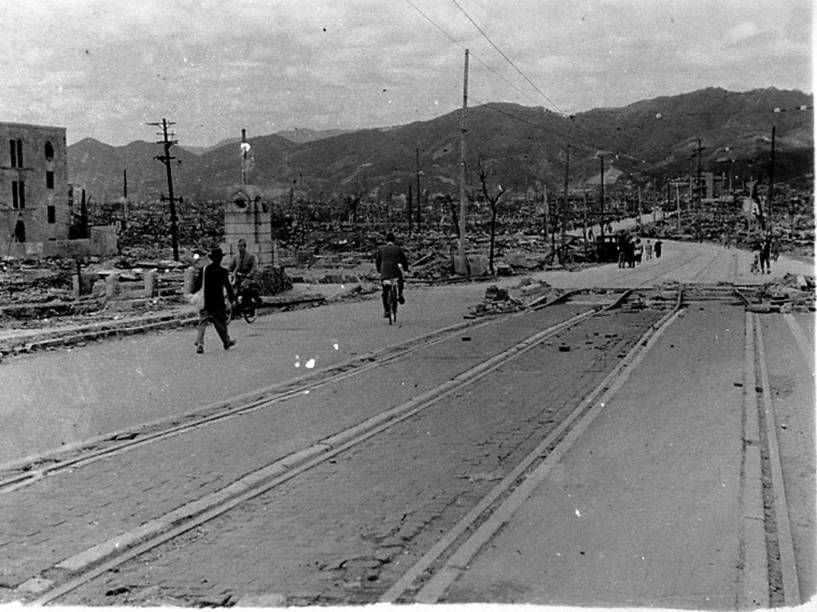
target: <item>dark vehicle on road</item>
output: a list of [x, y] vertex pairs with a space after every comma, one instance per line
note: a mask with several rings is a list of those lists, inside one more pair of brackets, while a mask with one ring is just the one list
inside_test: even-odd
[[605, 235], [596, 238], [595, 250], [597, 261], [605, 263], [618, 262], [618, 237], [614, 235]]

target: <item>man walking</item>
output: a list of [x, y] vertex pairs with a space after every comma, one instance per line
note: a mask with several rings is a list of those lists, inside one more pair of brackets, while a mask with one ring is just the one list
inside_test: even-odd
[[222, 342], [224, 349], [228, 349], [236, 343], [229, 337], [228, 328], [228, 318], [224, 295], [225, 289], [231, 305], [235, 303], [235, 296], [229, 280], [228, 271], [221, 266], [223, 254], [220, 248], [216, 247], [210, 253], [211, 263], [205, 267], [199, 276], [193, 289], [197, 292], [204, 285], [204, 306], [199, 312], [198, 334], [196, 341], [196, 352], [200, 354], [204, 352], [204, 334], [208, 323], [212, 322]]

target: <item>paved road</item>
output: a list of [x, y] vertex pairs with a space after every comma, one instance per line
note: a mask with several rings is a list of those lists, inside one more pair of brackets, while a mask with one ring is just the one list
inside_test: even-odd
[[[319, 370], [462, 321], [469, 307], [481, 300], [488, 282], [437, 288], [409, 288], [409, 305], [402, 311], [400, 324], [394, 329], [379, 319], [378, 300], [334, 304], [315, 310], [299, 310], [263, 317], [251, 326], [237, 321], [230, 328], [239, 345], [227, 353], [220, 350], [213, 331], [208, 331], [207, 352], [202, 356], [193, 355], [193, 330], [172, 330], [6, 359], [0, 368], [0, 386], [5, 392], [0, 401], [0, 428], [4, 433], [0, 453], [0, 464], [172, 415], [186, 413], [208, 403], [224, 400], [244, 392], [301, 376], [310, 367]], [[561, 288], [588, 287], [629, 287], [675, 281], [761, 283], [789, 274], [813, 274], [812, 266], [782, 258], [769, 277], [758, 277], [748, 272], [751, 253], [709, 245], [667, 242], [663, 258], [651, 260], [634, 269], [620, 269], [614, 264], [570, 272], [560, 271], [534, 273], [531, 277]], [[496, 284], [512, 287], [519, 284], [519, 278], [504, 278]]]
[[[650, 545], [655, 553], [656, 539], [615, 540], [614, 536], [641, 529], [645, 515], [669, 518], [652, 529], [697, 526], [696, 540], [713, 533], [728, 535], [713, 518], [703, 522], [710, 532], [692, 518], [714, 514], [728, 520], [741, 501], [736, 495], [734, 444], [719, 446], [718, 441], [740, 439], [734, 368], [740, 365], [742, 328], [728, 317], [743, 316], [742, 309], [728, 309], [715, 315], [708, 308], [693, 311], [668, 333], [630, 387], [622, 387], [612, 418], [597, 421], [560, 467], [561, 480], [542, 485], [590, 492], [583, 506], [620, 510], [598, 514], [587, 535], [597, 550], [618, 552], [574, 561], [560, 568], [531, 552], [526, 563], [549, 571], [598, 576], [595, 590], [585, 595], [576, 584], [523, 579], [527, 571], [510, 563], [519, 541], [497, 539], [492, 545], [498, 557], [477, 557], [473, 571], [447, 595], [452, 601], [524, 601], [619, 604], [720, 606], [734, 600], [736, 591], [699, 590], [697, 600], [686, 591], [699, 574], [687, 572], [685, 581], [657, 572], [656, 590], [644, 589], [631, 560], [622, 565], [621, 559]], [[237, 322], [232, 329], [239, 344], [227, 353], [215, 347], [212, 330], [206, 355], [194, 355], [192, 330], [175, 330], [9, 359], [0, 366], [0, 387], [8, 391], [0, 415], [3, 430], [1, 463], [177, 414], [343, 362], [460, 322], [466, 309], [483, 297], [486, 283], [442, 288], [411, 290], [398, 327], [390, 327], [380, 318], [377, 300], [346, 303], [264, 317], [252, 325]], [[141, 497], [126, 509], [111, 505], [112, 500], [128, 499], [131, 483], [127, 467], [100, 466], [98, 471], [86, 471], [88, 499], [80, 488], [62, 491], [68, 500], [53, 507], [53, 520], [77, 523], [68, 533], [82, 534], [96, 542], [177, 503], [186, 491], [211, 489], [252, 468], [245, 447], [260, 432], [272, 431], [276, 439], [268, 460], [366, 415], [346, 409], [329, 421], [307, 408], [316, 404], [300, 400], [294, 410], [267, 415], [267, 423], [238, 419], [219, 437], [203, 431], [178, 447], [178, 456], [154, 457], [145, 449], [144, 465], [154, 465], [158, 474], [141, 473], [138, 485], [146, 491], [178, 490], [180, 496]], [[763, 325], [778, 325], [769, 331], [770, 378], [787, 427], [779, 429], [781, 451], [791, 469], [786, 472], [787, 485], [797, 492], [790, 505], [801, 568], [814, 569], [813, 538], [813, 501], [807, 493], [813, 474], [813, 364], [807, 356], [813, 348], [813, 316], [797, 315], [800, 345], [794, 333], [779, 334], [783, 318], [763, 318]], [[663, 257], [628, 271], [613, 265], [575, 272], [550, 272], [533, 275], [557, 287], [654, 285], [673, 280], [707, 282], [721, 279], [752, 283], [768, 281], [747, 273], [750, 254], [713, 246], [668, 243]], [[485, 352], [473, 348], [428, 362], [414, 373], [392, 369], [378, 379], [348, 384], [343, 401], [389, 392], [397, 399], [412, 396], [415, 382], [427, 385], [445, 379]], [[77, 544], [58, 540], [32, 523], [27, 530], [6, 532], [6, 551], [16, 547], [14, 566], [6, 566], [9, 584], [68, 554]], [[527, 523], [545, 524], [564, 539], [576, 513], [552, 527], [550, 511], [536, 513], [559, 499], [542, 488], [518, 511]], [[609, 474], [620, 479], [646, 469], [637, 490], [649, 493], [639, 508], [591, 469], [600, 456]], [[682, 479], [722, 464], [718, 477], [702, 477], [695, 490], [704, 503], [689, 513], [674, 514], [672, 503], [690, 503], [690, 489]], [[29, 488], [20, 521], [36, 514], [39, 499], [55, 497], [44, 482], [42, 489]], [[712, 562], [724, 572], [734, 565], [734, 551], [741, 541], [731, 537]], [[781, 259], [771, 278], [787, 273], [811, 273], [810, 267]], [[689, 552], [683, 558], [693, 568], [704, 553], [687, 539], [673, 542]], [[668, 449], [657, 465], [673, 468], [672, 483], [660, 485], [665, 472], [656, 468], [656, 453]], [[493, 406], [514, 399], [499, 387], [491, 389]], [[701, 422], [709, 424], [691, 447], [682, 436], [701, 430]], [[467, 582], [486, 567], [493, 578]], [[814, 593], [814, 582], [804, 578], [804, 593]], [[533, 541], [554, 536], [552, 531], [538, 531]], [[503, 332], [494, 341], [510, 342], [514, 336]], [[93, 513], [102, 506], [107, 528]], [[19, 552], [32, 544], [41, 556]], [[173, 475], [182, 475], [185, 486], [174, 484]], [[500, 284], [514, 286], [519, 279], [503, 279]], [[297, 527], [298, 513], [284, 523]], [[717, 586], [718, 571], [706, 575]], [[255, 584], [243, 592], [257, 592], [263, 585]], [[477, 480], [495, 478], [483, 470]], [[723, 409], [711, 411], [713, 397]], [[497, 560], [510, 576], [504, 581]], [[189, 469], [176, 470], [185, 461], [192, 462]], [[659, 392], [667, 401], [650, 400]], [[600, 577], [620, 576], [614, 583]], [[317, 404], [332, 405], [333, 397]]]

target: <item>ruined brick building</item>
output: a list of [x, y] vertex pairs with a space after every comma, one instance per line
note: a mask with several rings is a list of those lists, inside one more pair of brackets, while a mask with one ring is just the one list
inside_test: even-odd
[[25, 257], [51, 256], [55, 255], [70, 256], [93, 254], [108, 254], [116, 251], [116, 236], [114, 227], [89, 228], [86, 239], [69, 240], [73, 213], [72, 187], [68, 182], [68, 149], [66, 137], [66, 128], [15, 123], [0, 122], [0, 256]]
[[0, 122], [0, 234], [2, 255], [17, 254], [24, 249], [27, 254], [38, 254], [48, 250], [46, 243], [67, 240], [71, 216], [67, 170], [66, 128]]

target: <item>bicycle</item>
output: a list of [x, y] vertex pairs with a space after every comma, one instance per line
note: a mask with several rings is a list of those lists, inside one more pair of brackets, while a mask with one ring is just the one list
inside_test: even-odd
[[[235, 307], [230, 314], [230, 320], [234, 320], [242, 316], [247, 323], [251, 323], [255, 321], [257, 317], [257, 308], [260, 303], [260, 296], [251, 282], [243, 283], [241, 288], [236, 290], [236, 303]], [[246, 275], [236, 274], [232, 280], [234, 285], [237, 278], [247, 278]]]
[[388, 316], [389, 324], [391, 325], [397, 321], [398, 297], [398, 279], [384, 279], [381, 281], [383, 289], [386, 294], [386, 311]]

